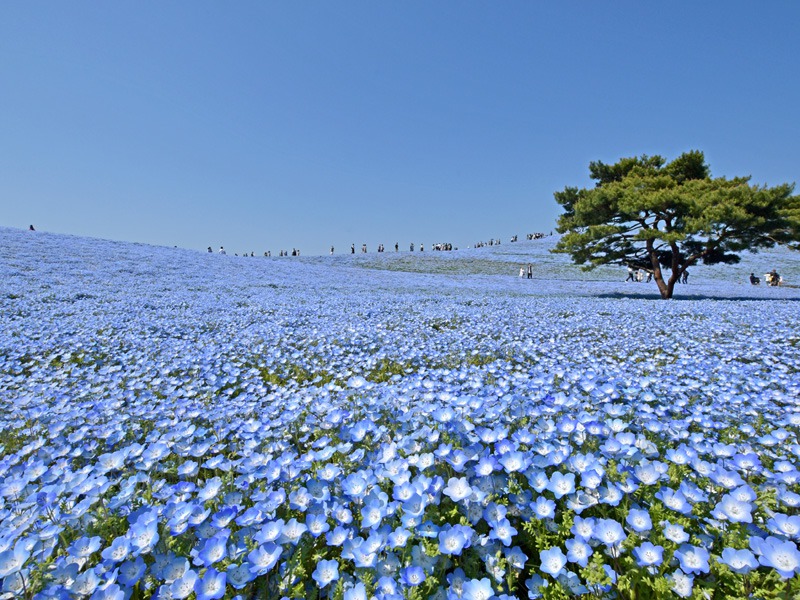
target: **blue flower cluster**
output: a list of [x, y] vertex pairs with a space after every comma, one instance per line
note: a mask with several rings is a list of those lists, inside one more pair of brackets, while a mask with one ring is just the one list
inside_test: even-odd
[[12, 257], [0, 270], [0, 598], [333, 598], [351, 600], [536, 598], [548, 594], [633, 598], [689, 596], [703, 589], [743, 598], [765, 589], [800, 594], [800, 337], [794, 300], [662, 302], [554, 293], [521, 294], [517, 282], [392, 272], [276, 261], [242, 261], [175, 250], [0, 230], [0, 243]]

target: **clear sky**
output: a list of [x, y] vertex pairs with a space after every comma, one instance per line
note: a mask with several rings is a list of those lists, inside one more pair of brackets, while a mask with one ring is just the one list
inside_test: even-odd
[[553, 229], [559, 210], [551, 194], [567, 185], [588, 186], [588, 162], [648, 153], [673, 158], [687, 149], [703, 149], [714, 176], [752, 175], [754, 182], [772, 185], [800, 180], [800, 1], [543, 2], [426, 1], [380, 2], [220, 2], [189, 1], [51, 2], [6, 0], [0, 3], [0, 225], [200, 249], [224, 245], [231, 253], [299, 248], [303, 254], [322, 254], [334, 243], [337, 252], [362, 245], [450, 242], [463, 247], [480, 240]]

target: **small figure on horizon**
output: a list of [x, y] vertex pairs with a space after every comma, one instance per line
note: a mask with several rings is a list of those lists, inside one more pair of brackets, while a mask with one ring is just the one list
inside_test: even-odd
[[532, 265], [530, 262], [527, 267], [527, 279], [532, 279], [532, 274], [533, 272]]
[[414, 250], [414, 243], [412, 243], [414, 242], [410, 243], [410, 251], [413, 252]]
[[352, 244], [351, 245], [351, 254], [355, 254], [355, 247], [354, 243]]
[[395, 245], [395, 252], [398, 252], [399, 250], [399, 243], [396, 242]]
[[33, 225], [31, 225], [33, 224], [29, 225], [29, 231], [35, 231], [35, 229]]
[[219, 253], [219, 254], [224, 255], [226, 254], [226, 252], [223, 246], [220, 246]]
[[519, 273], [519, 277], [522, 278], [525, 276], [525, 267], [524, 265], [520, 267]]
[[330, 255], [333, 255], [334, 253], [334, 248], [333, 244], [330, 248]]
[[209, 253], [212, 253], [213, 251], [211, 246], [210, 245], [207, 249], [208, 254]]

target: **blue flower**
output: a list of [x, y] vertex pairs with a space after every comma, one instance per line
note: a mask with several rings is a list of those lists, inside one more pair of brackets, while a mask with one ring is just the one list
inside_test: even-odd
[[282, 551], [282, 547], [270, 542], [256, 548], [248, 554], [248, 561], [250, 564], [250, 570], [254, 575], [259, 576], [263, 575], [270, 571], [277, 562], [281, 555]]
[[455, 502], [458, 502], [468, 498], [472, 494], [472, 490], [466, 477], [458, 478], [453, 477], [448, 480], [447, 486], [441, 491]]
[[479, 580], [475, 579], [466, 580], [462, 585], [462, 600], [488, 600], [494, 596], [494, 591], [491, 585], [491, 582], [487, 577]]
[[547, 487], [555, 496], [558, 499], [575, 491], [575, 475], [572, 473], [563, 474], [557, 470], [551, 477]]
[[174, 599], [181, 600], [189, 596], [194, 590], [198, 577], [197, 573], [190, 569], [185, 572], [182, 577], [176, 580], [169, 586], [169, 591]]
[[720, 561], [728, 566], [735, 572], [741, 574], [747, 574], [752, 570], [758, 568], [758, 561], [752, 552], [746, 549], [739, 550], [732, 548], [725, 548], [721, 555]]
[[567, 539], [565, 543], [568, 551], [566, 557], [569, 562], [578, 564], [582, 567], [586, 567], [588, 563], [589, 557], [593, 554], [593, 550], [590, 545], [580, 538]]
[[709, 552], [704, 548], [687, 544], [683, 544], [675, 551], [674, 556], [679, 560], [680, 566], [684, 573], [689, 574], [709, 573]]
[[659, 545], [655, 545], [648, 541], [646, 541], [633, 549], [633, 554], [639, 566], [649, 568], [661, 565], [663, 558], [663, 547]]
[[794, 542], [781, 540], [774, 537], [770, 536], [765, 539], [751, 538], [751, 546], [759, 555], [758, 559], [760, 564], [773, 568], [779, 573], [782, 578], [787, 579], [793, 577], [796, 573], [800, 572], [800, 554]]
[[227, 557], [227, 545], [228, 535], [225, 533], [219, 533], [206, 540], [203, 546], [194, 558], [193, 563], [196, 566], [209, 567]]
[[30, 555], [30, 551], [25, 549], [23, 544], [17, 543], [13, 549], [0, 552], [0, 579], [7, 577], [7, 576], [20, 571]]
[[554, 577], [558, 577], [562, 572], [567, 561], [567, 560], [560, 547], [554, 547], [540, 552], [540, 570]]
[[496, 523], [492, 528], [489, 535], [489, 539], [496, 539], [502, 542], [506, 546], [510, 546], [512, 541], [512, 537], [517, 534], [517, 530], [513, 527], [508, 519], [503, 519]]
[[320, 588], [323, 588], [339, 578], [338, 563], [336, 560], [330, 559], [332, 560], [320, 560], [317, 564], [315, 571], [312, 573], [312, 577], [317, 583]]
[[471, 529], [457, 525], [446, 528], [440, 531], [438, 535], [439, 543], [439, 552], [446, 555], [452, 555], [459, 556], [465, 546], [470, 541]]
[[594, 534], [594, 538], [602, 543], [609, 548], [614, 548], [623, 542], [626, 536], [622, 527], [618, 522], [612, 519], [597, 519]]
[[411, 565], [404, 568], [401, 572], [401, 581], [406, 585], [410, 587], [416, 587], [425, 581], [426, 577], [425, 573], [422, 567], [415, 565]]
[[196, 596], [196, 600], [217, 600], [225, 594], [226, 584], [226, 573], [217, 572], [213, 567], [209, 567], [201, 579], [196, 579], [194, 589]]
[[640, 533], [648, 531], [652, 528], [652, 522], [648, 511], [632, 508], [625, 519], [628, 524], [635, 532]]

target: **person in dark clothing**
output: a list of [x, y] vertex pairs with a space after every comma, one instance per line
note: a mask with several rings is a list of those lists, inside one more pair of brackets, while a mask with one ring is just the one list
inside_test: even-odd
[[31, 231], [35, 231], [35, 229], [33, 225], [32, 224], [29, 226], [29, 230]]
[[758, 285], [760, 284], [760, 280], [759, 278], [755, 276], [753, 272], [752, 271], [749, 278], [751, 285]]

